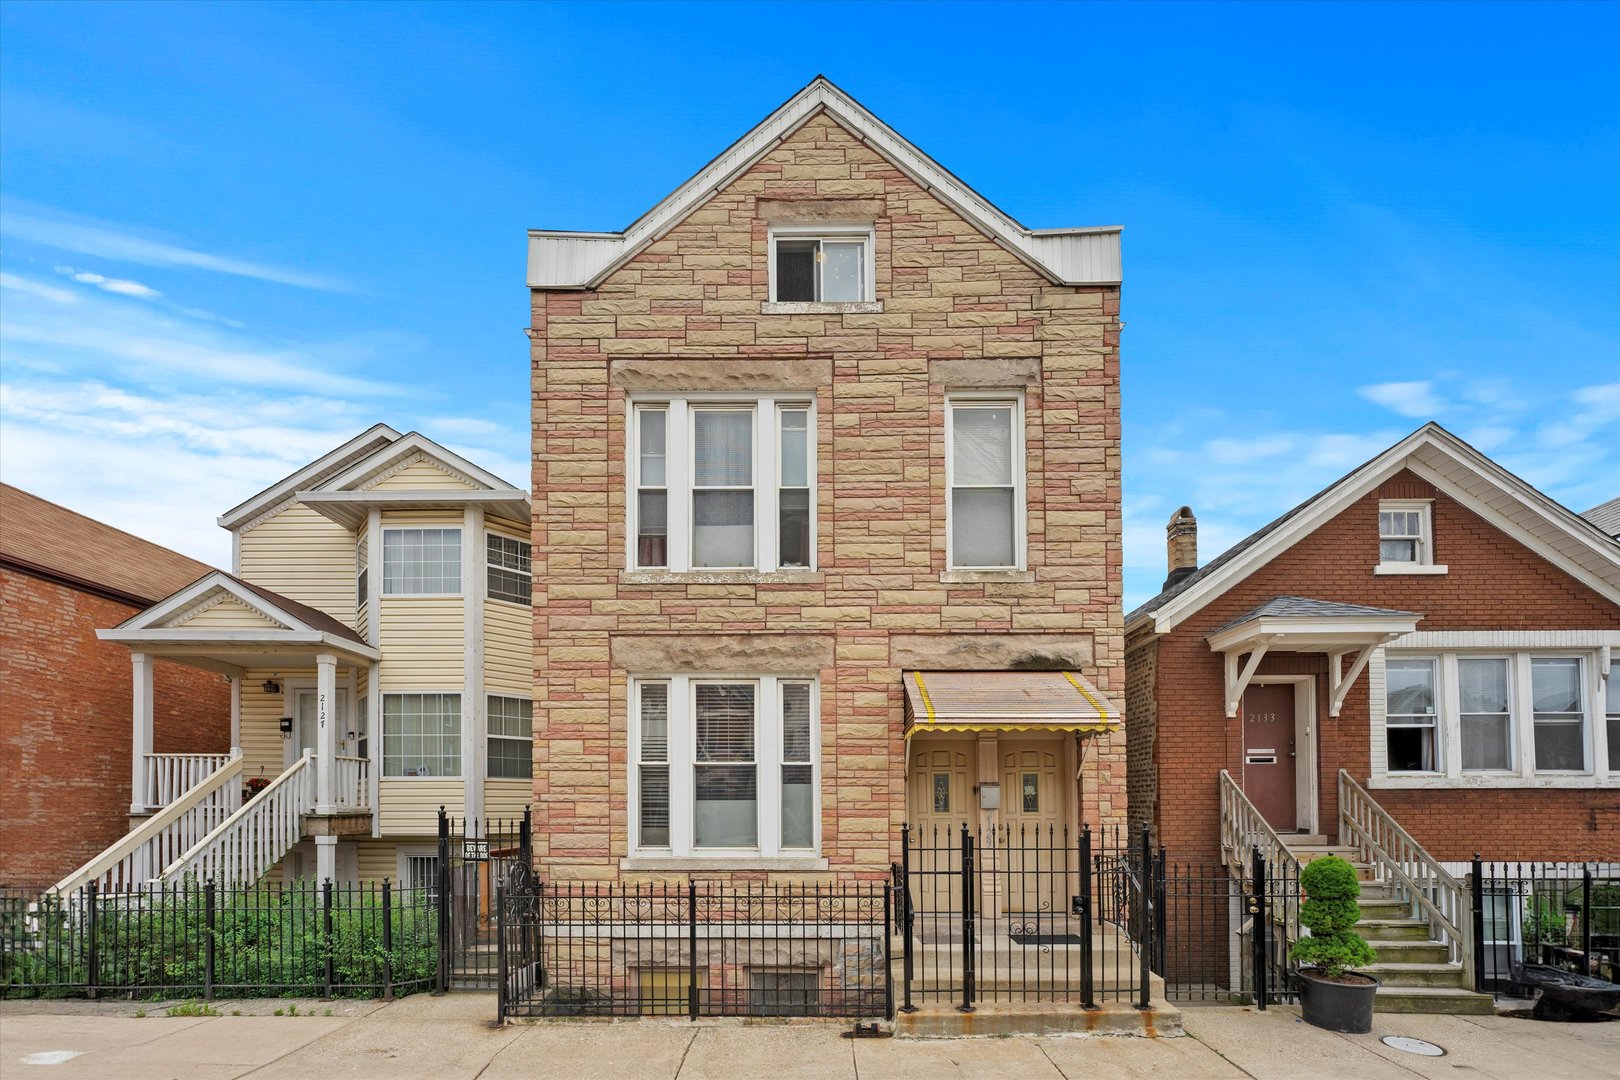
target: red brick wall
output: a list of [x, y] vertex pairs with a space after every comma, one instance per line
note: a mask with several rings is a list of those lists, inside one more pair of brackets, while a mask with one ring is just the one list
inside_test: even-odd
[[[0, 776], [0, 879], [21, 884], [48, 885], [75, 869], [126, 832], [131, 795], [132, 681], [129, 649], [96, 640], [95, 629], [116, 626], [136, 613], [137, 608], [0, 566]], [[160, 661], [154, 667], [154, 739], [157, 752], [222, 752], [230, 748], [230, 691], [224, 676]]]
[[[1218, 852], [1218, 770], [1241, 774], [1241, 722], [1224, 718], [1222, 658], [1204, 640], [1210, 631], [1275, 596], [1293, 595], [1423, 613], [1419, 630], [1620, 629], [1620, 607], [1602, 597], [1413, 474], [1402, 472], [1227, 591], [1158, 642], [1157, 825], [1162, 842], [1175, 851]], [[1481, 850], [1489, 856], [1570, 859], [1620, 856], [1620, 790], [1484, 790], [1406, 791], [1378, 790], [1371, 793], [1437, 858], [1460, 861]], [[1331, 836], [1337, 824], [1336, 776], [1341, 767], [1365, 785], [1370, 767], [1370, 718], [1366, 675], [1352, 688], [1339, 717], [1327, 718], [1326, 659], [1320, 654], [1269, 654], [1258, 671], [1316, 675], [1319, 823]], [[1434, 562], [1449, 566], [1448, 574], [1432, 576], [1378, 576], [1377, 504], [1381, 498], [1433, 498]]]

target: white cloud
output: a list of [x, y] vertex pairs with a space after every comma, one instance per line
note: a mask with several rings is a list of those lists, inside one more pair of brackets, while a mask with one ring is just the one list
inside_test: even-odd
[[0, 272], [0, 288], [9, 289], [58, 304], [72, 304], [78, 302], [78, 297], [70, 290], [56, 287], [6, 272]]
[[161, 292], [136, 281], [121, 279], [111, 279], [99, 274], [88, 272], [76, 272], [68, 268], [58, 267], [59, 271], [68, 273], [74, 281], [95, 286], [107, 292], [145, 299], [154, 299], [163, 296]]
[[1400, 415], [1420, 419], [1430, 419], [1439, 415], [1446, 410], [1446, 403], [1433, 393], [1433, 384], [1429, 381], [1410, 381], [1375, 384], [1359, 387], [1356, 392], [1364, 398]]
[[0, 233], [53, 248], [111, 260], [150, 266], [190, 268], [312, 289], [342, 291], [348, 287], [337, 279], [274, 267], [227, 256], [198, 251], [183, 246], [133, 235], [123, 226], [69, 214], [28, 200], [8, 199], [0, 213]]

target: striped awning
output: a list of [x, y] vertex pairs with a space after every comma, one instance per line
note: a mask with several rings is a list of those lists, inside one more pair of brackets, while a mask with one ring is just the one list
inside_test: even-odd
[[1066, 671], [1014, 671], [940, 672], [904, 671], [906, 735], [922, 731], [963, 732], [996, 730], [1100, 732], [1118, 726], [1118, 712], [1100, 692], [1078, 673]]

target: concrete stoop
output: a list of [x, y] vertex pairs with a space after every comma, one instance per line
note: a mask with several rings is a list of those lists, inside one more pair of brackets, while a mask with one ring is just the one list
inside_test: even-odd
[[1101, 1003], [1091, 1011], [1071, 1003], [984, 1003], [969, 1014], [947, 1005], [924, 1005], [911, 1013], [897, 1012], [894, 1022], [895, 1037], [920, 1039], [1011, 1036], [1082, 1035], [1144, 1037], [1149, 1038], [1180, 1037], [1183, 1033], [1181, 1011], [1164, 999], [1154, 998], [1150, 1009], [1140, 1010], [1129, 1004], [1118, 1002]]

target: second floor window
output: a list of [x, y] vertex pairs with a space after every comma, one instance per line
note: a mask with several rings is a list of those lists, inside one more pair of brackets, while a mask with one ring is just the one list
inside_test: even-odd
[[630, 422], [629, 563], [634, 568], [678, 571], [795, 569], [813, 566], [814, 462], [813, 411], [809, 402], [763, 398], [753, 400], [680, 398], [636, 403]]
[[486, 536], [487, 558], [487, 593], [490, 598], [526, 605], [532, 604], [531, 545], [527, 542], [491, 533]]
[[392, 528], [383, 530], [383, 595], [459, 595], [461, 591], [461, 530], [457, 528]]
[[952, 569], [1022, 570], [1024, 529], [1023, 474], [1024, 443], [1020, 404], [1017, 400], [967, 399], [950, 401], [947, 406], [948, 542], [949, 564]]

